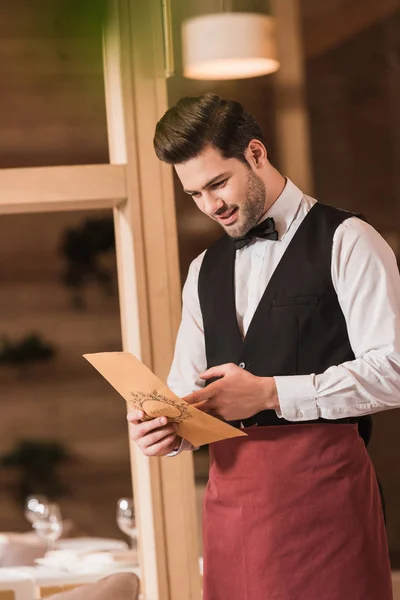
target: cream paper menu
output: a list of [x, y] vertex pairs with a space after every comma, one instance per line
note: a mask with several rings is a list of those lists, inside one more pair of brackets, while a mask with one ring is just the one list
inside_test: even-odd
[[149, 369], [138, 359], [133, 354], [126, 352], [103, 352], [83, 355], [86, 360], [106, 379], [127, 402], [129, 410], [138, 409], [143, 411], [146, 419], [165, 416], [171, 421], [178, 423], [177, 434], [191, 443], [195, 447], [233, 437], [246, 436], [244, 432], [232, 426], [195, 408], [177, 396]]

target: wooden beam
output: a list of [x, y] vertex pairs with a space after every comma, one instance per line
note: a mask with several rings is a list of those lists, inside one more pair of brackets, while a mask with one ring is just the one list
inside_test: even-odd
[[280, 170], [306, 193], [311, 195], [313, 189], [308, 120], [304, 89], [304, 66], [302, 40], [300, 25], [299, 0], [271, 0], [271, 7], [273, 14], [277, 20], [277, 33], [278, 49], [281, 66], [278, 72], [274, 76], [274, 83], [276, 110], [275, 114], [277, 146]]
[[52, 212], [57, 211], [111, 208], [125, 200], [127, 194], [125, 176], [125, 167], [121, 165], [84, 165], [80, 166], [42, 167], [34, 168], [0, 169], [0, 214], [43, 212]]
[[[127, 187], [127, 203], [114, 210], [115, 217], [123, 347], [137, 356], [165, 381], [172, 360], [175, 338], [180, 318], [180, 285], [173, 182], [171, 169], [157, 160], [152, 146], [155, 124], [168, 106], [166, 85], [163, 66], [161, 4], [156, 0], [110, 0], [111, 16], [105, 39], [105, 72], [107, 115], [111, 163], [126, 163]], [[138, 518], [142, 593], [146, 600], [201, 600], [201, 587], [198, 560], [198, 540], [193, 463], [191, 452], [172, 459], [147, 458], [131, 443], [131, 456], [135, 505]]]
[[365, 0], [302, 0], [301, 5], [303, 28], [304, 51], [307, 58], [312, 58], [324, 53], [345, 42], [376, 23], [386, 18], [399, 9], [399, 0], [381, 0], [377, 1]]

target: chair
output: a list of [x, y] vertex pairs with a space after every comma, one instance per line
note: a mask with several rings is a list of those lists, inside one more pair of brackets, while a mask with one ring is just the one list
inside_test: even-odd
[[41, 597], [45, 597], [49, 600], [139, 600], [140, 582], [138, 577], [134, 573], [124, 572], [120, 572], [108, 576], [94, 583], [75, 586], [63, 586], [63, 591], [49, 597], [45, 588], [44, 592], [46, 595]]
[[34, 580], [28, 576], [14, 571], [15, 570], [0, 569], [0, 600], [34, 600], [35, 596], [36, 588]]
[[35, 559], [44, 557], [47, 547], [46, 543], [34, 537], [22, 534], [20, 535], [10, 535], [6, 543], [1, 543], [0, 560], [0, 566], [3, 567], [34, 566], [35, 562]]
[[[59, 594], [63, 592], [67, 592], [84, 586], [88, 584], [69, 584], [67, 585], [62, 585], [42, 586], [39, 591], [41, 599], [51, 597], [55, 595], [59, 598]], [[2, 600], [1, 597], [0, 595], [0, 600]]]

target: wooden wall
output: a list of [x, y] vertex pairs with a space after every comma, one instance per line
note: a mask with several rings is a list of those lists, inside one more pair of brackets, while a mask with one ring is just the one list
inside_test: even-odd
[[[399, 204], [400, 182], [398, 175], [400, 132], [399, 0], [300, 0], [306, 61], [306, 82], [316, 197], [323, 201], [365, 213], [372, 223], [400, 248]], [[90, 493], [85, 496], [89, 504], [109, 471], [98, 471], [104, 449], [111, 460], [122, 465], [114, 493], [121, 493], [125, 480], [129, 483], [124, 407], [114, 403], [114, 395], [105, 391], [95, 377], [85, 383], [74, 367], [75, 381], [71, 375], [71, 352], [86, 351], [89, 341], [93, 348], [116, 348], [120, 343], [118, 304], [115, 299], [106, 301], [93, 292], [94, 311], [88, 318], [71, 313], [65, 292], [56, 280], [60, 260], [55, 255], [58, 237], [70, 222], [79, 223], [84, 215], [51, 215], [0, 217], [0, 332], [23, 332], [36, 319], [49, 335], [60, 335], [66, 343], [55, 373], [65, 365], [70, 381], [62, 393], [55, 388], [44, 395], [42, 381], [34, 390], [36, 379], [15, 383], [9, 371], [0, 382], [1, 401], [6, 393], [9, 409], [2, 418], [0, 432], [4, 445], [28, 429], [30, 409], [41, 418], [33, 432], [42, 432], [46, 422], [52, 434], [55, 422], [79, 453], [92, 461], [97, 448], [100, 453]], [[101, 51], [100, 20], [103, 4], [100, 0], [16, 0], [0, 2], [0, 168], [4, 167], [108, 162]], [[168, 81], [170, 105], [184, 95], [197, 95], [209, 90], [241, 101], [257, 117], [266, 133], [271, 160], [279, 166], [274, 117], [273, 76], [235, 82], [192, 82], [181, 77], [180, 23], [186, 17], [221, 9], [219, 0], [172, 0], [172, 9], [177, 75]], [[388, 507], [388, 530], [394, 564], [400, 566], [400, 510], [399, 450], [396, 435], [400, 425], [400, 411], [378, 415], [371, 451], [386, 492]], [[197, 211], [176, 180], [176, 198], [182, 279], [191, 260], [219, 235], [219, 229]], [[104, 510], [101, 523], [103, 533], [113, 530], [115, 513]], [[8, 522], [4, 509], [0, 530], [10, 524], [22, 526], [15, 512]], [[249, 2], [234, 0], [235, 9], [249, 9]], [[254, 0], [254, 10], [263, 10], [264, 1]], [[83, 478], [74, 478], [82, 482], [80, 502], [85, 501]], [[78, 419], [67, 411], [79, 405]], [[85, 418], [91, 425], [84, 439]], [[111, 498], [105, 503], [110, 511]], [[101, 318], [102, 328], [95, 326]], [[105, 428], [104, 416], [110, 426]], [[58, 379], [54, 374], [46, 379]]]
[[[35, 330], [58, 351], [51, 363], [23, 370], [0, 367], [0, 399], [1, 405], [0, 454], [9, 450], [22, 438], [59, 440], [75, 458], [60, 474], [71, 493], [59, 500], [66, 516], [74, 520], [80, 532], [95, 535], [122, 536], [115, 524], [115, 504], [117, 497], [131, 494], [129, 455], [124, 401], [80, 358], [83, 352], [121, 349], [118, 294], [106, 298], [95, 285], [88, 290], [88, 310], [81, 312], [72, 309], [69, 291], [61, 284], [62, 260], [59, 249], [65, 228], [79, 226], [84, 219], [95, 215], [85, 212], [0, 216], [0, 336], [7, 335], [16, 340]], [[100, 15], [93, 2], [33, 1], [0, 2], [0, 167], [101, 163], [108, 162], [108, 156], [102, 64]], [[16, 484], [15, 477], [2, 470], [0, 474], [0, 530], [24, 529], [28, 527], [21, 510], [7, 489], [7, 483]]]
[[[315, 10], [314, 18], [306, 11], [303, 16], [304, 37], [309, 51], [306, 69], [307, 103], [309, 111], [312, 156], [316, 194], [320, 200], [345, 209], [363, 213], [371, 224], [388, 240], [400, 260], [400, 180], [399, 176], [400, 138], [400, 2], [364, 2], [358, 13], [351, 10], [350, 15], [357, 30], [355, 35], [349, 34], [344, 21], [340, 22], [338, 13], [332, 18], [332, 2], [319, 3], [320, 22], [317, 17], [317, 2], [309, 3]], [[400, 448], [398, 442], [398, 432], [400, 428], [400, 410], [395, 410], [374, 416], [374, 429], [370, 452], [383, 487], [387, 505], [387, 527], [393, 567], [400, 568]], [[327, 48], [323, 43], [322, 37], [313, 44], [310, 40], [311, 26], [319, 23], [329, 38], [329, 16], [332, 30], [337, 30], [336, 43]], [[366, 19], [374, 8], [376, 12], [376, 19]], [[342, 6], [351, 5], [342, 1]]]
[[40, 165], [102, 163], [108, 162], [101, 46], [101, 9], [104, 1], [48, 0], [15, 0], [11, 2], [1, 1], [0, 9], [0, 167], [36, 166]]

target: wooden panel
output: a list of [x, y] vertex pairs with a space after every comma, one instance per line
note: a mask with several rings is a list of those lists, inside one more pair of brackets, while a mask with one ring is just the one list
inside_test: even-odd
[[[137, 163], [137, 141], [133, 93], [134, 77], [131, 61], [131, 30], [129, 5], [126, 1], [110, 0], [111, 13], [104, 41], [104, 57], [108, 134], [110, 159], [112, 163], [127, 163], [127, 203], [114, 212], [123, 348], [141, 358], [151, 368], [151, 345], [148, 306], [149, 293], [145, 267], [145, 252], [142, 229], [140, 176]], [[142, 577], [141, 586], [146, 598], [157, 600], [169, 600], [164, 526], [163, 519], [160, 463], [158, 459], [151, 460], [143, 456], [131, 442], [131, 460], [135, 509], [139, 534], [139, 549]]]
[[[122, 326], [124, 348], [136, 354], [164, 380], [170, 366], [180, 314], [180, 288], [174, 199], [171, 169], [157, 161], [152, 145], [155, 124], [167, 107], [166, 86], [163, 69], [162, 40], [160, 5], [156, 0], [139, 0], [134, 3], [122, 0], [113, 4], [120, 9], [120, 21], [115, 21], [106, 38], [106, 82], [111, 162], [127, 162], [128, 203], [115, 210], [116, 233]], [[200, 577], [198, 565], [196, 511], [192, 455], [188, 453], [173, 459], [147, 459], [132, 445], [132, 459], [135, 503], [138, 516], [143, 590], [146, 600], [198, 600], [200, 596]]]
[[355, 36], [378, 21], [387, 17], [400, 8], [400, 0], [301, 0], [301, 8], [303, 23], [304, 43], [305, 55], [309, 58], [319, 55]]
[[36, 212], [47, 212], [65, 210], [94, 209], [112, 207], [126, 198], [125, 168], [121, 165], [85, 165], [81, 166], [47, 167], [19, 169], [0, 169], [0, 214]]
[[82, 75], [93, 73], [102, 74], [101, 64], [98, 53], [98, 48], [89, 46], [90, 52], [85, 47], [85, 40], [54, 37], [31, 37], [27, 38], [16, 36], [11, 39], [0, 40], [0, 74], [17, 76], [23, 73], [31, 79], [40, 75], [59, 75], [60, 73]]
[[78, 164], [108, 163], [102, 60], [102, 35], [100, 18], [105, 1], [85, 0], [81, 2], [64, 0], [38, 0], [33, 3], [23, 0], [17, 0], [11, 3], [0, 3], [0, 69], [1, 83], [0, 106], [0, 168]]
[[275, 115], [279, 161], [281, 172], [292, 179], [305, 193], [312, 194], [312, 181], [308, 124], [308, 118], [304, 92], [304, 70], [302, 40], [300, 27], [299, 0], [270, 0], [273, 13], [277, 20], [278, 47], [281, 64], [280, 68], [273, 78], [275, 88], [276, 104], [276, 111]]
[[69, 5], [75, 5], [71, 12], [76, 12], [79, 7], [79, 3], [68, 0], [37, 0], [33, 3], [25, 0], [14, 0], [11, 2], [2, 2], [0, 13], [0, 37], [3, 39], [14, 35], [15, 29], [19, 31], [25, 36], [40, 35], [45, 37], [49, 35], [49, 30], [57, 31], [60, 36], [65, 35], [65, 27], [63, 24], [65, 12]]

